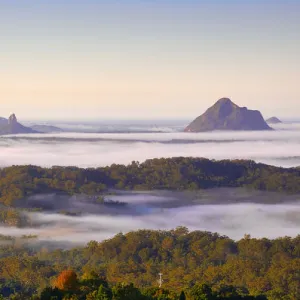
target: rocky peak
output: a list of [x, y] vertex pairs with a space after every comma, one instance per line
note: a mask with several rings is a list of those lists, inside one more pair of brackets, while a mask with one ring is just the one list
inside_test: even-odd
[[276, 117], [272, 117], [266, 120], [266, 122], [270, 124], [277, 124], [282, 123], [282, 121]]
[[234, 104], [229, 98], [223, 97], [224, 98], [220, 98], [216, 103], [216, 104], [223, 105], [227, 105], [229, 104], [234, 105]]
[[203, 114], [198, 117], [190, 124], [185, 128], [185, 132], [197, 132], [217, 130], [271, 130], [271, 129], [264, 120], [260, 112], [256, 110], [249, 110], [245, 107], [240, 107], [236, 104], [232, 102], [229, 98], [221, 98], [212, 106], [206, 110]]
[[18, 123], [17, 118], [15, 114], [12, 114], [9, 118], [9, 119], [4, 122], [6, 123], [1, 126], [0, 127], [0, 135], [15, 134], [23, 134], [32, 133], [36, 133], [38, 132], [32, 129], [33, 128], [23, 126], [22, 124]]
[[236, 108], [239, 106], [237, 105], [228, 98], [222, 98], [218, 100], [212, 107], [213, 107], [217, 108], [216, 107], [220, 109], [225, 109], [227, 107]]
[[214, 113], [217, 113], [219, 117], [224, 117], [232, 113], [232, 112], [236, 107], [237, 109], [237, 105], [232, 102], [229, 98], [221, 98], [209, 109], [216, 112]]
[[8, 120], [8, 124], [12, 125], [17, 123], [17, 119], [15, 115], [16, 114], [12, 114], [9, 118]]

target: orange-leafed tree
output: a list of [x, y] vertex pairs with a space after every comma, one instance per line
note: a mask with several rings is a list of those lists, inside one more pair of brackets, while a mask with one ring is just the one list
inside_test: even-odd
[[77, 289], [78, 287], [78, 280], [77, 275], [74, 271], [70, 270], [64, 270], [59, 274], [57, 278], [54, 282], [54, 287], [55, 287], [61, 290], [68, 291], [73, 291]]

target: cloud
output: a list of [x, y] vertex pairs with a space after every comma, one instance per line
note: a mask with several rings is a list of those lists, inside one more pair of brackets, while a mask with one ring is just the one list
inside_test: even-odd
[[285, 167], [300, 166], [300, 128], [286, 125], [286, 129], [269, 132], [225, 132], [191, 133], [174, 132], [162, 133], [109, 133], [105, 134], [89, 133], [72, 133], [5, 136], [0, 137], [0, 166], [9, 166], [15, 164], [31, 164], [49, 167], [55, 165], [67, 166], [92, 167], [104, 166], [116, 163], [127, 164], [134, 160], [140, 162], [152, 158], [182, 156], [203, 157], [214, 159], [252, 159], [256, 161]]

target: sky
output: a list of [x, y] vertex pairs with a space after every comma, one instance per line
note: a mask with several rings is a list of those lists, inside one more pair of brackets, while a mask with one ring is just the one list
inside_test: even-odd
[[229, 97], [238, 105], [260, 110], [265, 117], [276, 116], [287, 118], [300, 117], [300, 91], [299, 87], [300, 69], [300, 1], [213, 0], [207, 1], [178, 0], [142, 1], [90, 1], [65, 0], [37, 1], [0, 1], [0, 116], [6, 117], [13, 112], [21, 119], [167, 119], [191, 119], [199, 115], [221, 97]]

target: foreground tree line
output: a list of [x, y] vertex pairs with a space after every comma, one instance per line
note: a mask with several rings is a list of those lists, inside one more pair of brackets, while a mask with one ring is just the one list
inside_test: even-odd
[[146, 160], [144, 163], [134, 162], [128, 165], [120, 165], [114, 164], [108, 167], [83, 169], [75, 167], [61, 167], [43, 168], [35, 166], [14, 166], [6, 168], [0, 170], [0, 202], [8, 206], [15, 205], [15, 201], [34, 194], [45, 193], [65, 193], [70, 194], [81, 193], [91, 195], [100, 193], [110, 188], [118, 189], [139, 190], [167, 189], [171, 190], [204, 189], [218, 187], [247, 187], [262, 190], [292, 193], [300, 193], [300, 168], [294, 168], [286, 169], [262, 164], [247, 160], [225, 160], [217, 161], [200, 158], [191, 158], [177, 157]]
[[[292, 300], [300, 299], [300, 235], [294, 238], [285, 237], [272, 240], [252, 238], [248, 235], [236, 242], [226, 237], [213, 233], [197, 231], [189, 232], [183, 226], [170, 231], [161, 231], [143, 230], [117, 235], [111, 239], [101, 242], [92, 241], [85, 247], [73, 248], [69, 250], [53, 249], [33, 241], [28, 237], [26, 246], [16, 239], [3, 238], [0, 242], [0, 294], [9, 299], [30, 299], [34, 294], [36, 299], [60, 299], [131, 299], [251, 299]], [[163, 289], [158, 289], [157, 281], [159, 272], [163, 273]]]
[[80, 280], [78, 278], [76, 273], [71, 270], [65, 270], [54, 280], [53, 287], [48, 287], [44, 289], [39, 297], [31, 297], [33, 298], [43, 300], [83, 299], [90, 300], [187, 300], [185, 299], [198, 300], [206, 299], [211, 300], [223, 299], [242, 300], [266, 300], [266, 296], [253, 296], [245, 295], [245, 291], [236, 288], [232, 286], [222, 286], [219, 290], [213, 291], [210, 285], [204, 284], [195, 285], [187, 291], [182, 291], [178, 293], [160, 287], [140, 288], [142, 289], [137, 288], [132, 284], [119, 283], [111, 287], [104, 278], [100, 278], [96, 273], [92, 272], [84, 274]]

